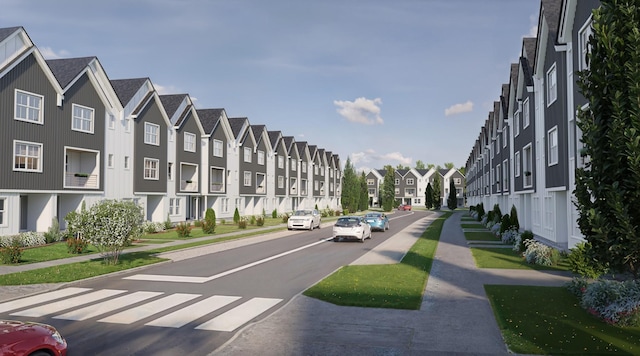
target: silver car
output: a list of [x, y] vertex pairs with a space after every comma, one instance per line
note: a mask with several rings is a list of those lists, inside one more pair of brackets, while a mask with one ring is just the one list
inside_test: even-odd
[[333, 241], [337, 241], [345, 239], [354, 239], [362, 242], [366, 239], [371, 238], [371, 227], [362, 217], [356, 216], [345, 216], [338, 219], [333, 227]]
[[305, 209], [303, 210], [296, 210], [289, 218], [287, 222], [287, 226], [289, 230], [298, 229], [312, 230], [315, 228], [320, 228], [321, 220], [321, 216], [317, 209]]

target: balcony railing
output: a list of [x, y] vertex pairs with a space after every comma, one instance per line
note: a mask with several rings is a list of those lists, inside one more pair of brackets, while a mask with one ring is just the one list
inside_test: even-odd
[[99, 180], [97, 174], [75, 173], [71, 173], [67, 172], [65, 175], [65, 179], [64, 186], [66, 187], [95, 189], [99, 188]]
[[223, 183], [219, 182], [212, 182], [210, 187], [210, 191], [213, 192], [224, 192], [224, 188]]
[[180, 189], [181, 191], [190, 192], [197, 192], [198, 188], [198, 182], [195, 180], [181, 180], [181, 184]]

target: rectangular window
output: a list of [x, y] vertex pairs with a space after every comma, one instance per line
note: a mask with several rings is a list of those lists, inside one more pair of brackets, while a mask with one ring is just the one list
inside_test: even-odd
[[72, 130], [77, 131], [89, 133], [94, 133], [94, 109], [74, 104], [73, 103], [72, 116]]
[[318, 172], [318, 166], [316, 166], [318, 165], [314, 166], [314, 174], [316, 175], [320, 174]]
[[42, 115], [44, 98], [43, 96], [18, 90], [15, 91], [15, 119], [17, 120], [43, 124], [43, 113]]
[[170, 128], [166, 131], [168, 131], [168, 138], [169, 142], [173, 142], [174, 140], [174, 133], [175, 131], [171, 128]]
[[548, 165], [550, 166], [554, 165], [558, 163], [558, 131], [557, 126], [548, 131]]
[[0, 198], [0, 226], [6, 226], [5, 217], [6, 212], [5, 207], [6, 202], [5, 204], [6, 199], [4, 198]]
[[171, 182], [173, 179], [173, 164], [172, 162], [168, 162], [167, 170], [168, 176], [168, 178]]
[[394, 185], [399, 185], [400, 183], [400, 179], [396, 178], [394, 180]]
[[144, 179], [149, 180], [158, 180], [159, 178], [159, 160], [155, 159], [148, 158], [144, 158]]
[[319, 188], [319, 181], [315, 180], [317, 181], [314, 181], [314, 190], [316, 190], [316, 192]]
[[589, 39], [593, 32], [592, 24], [592, 20], [591, 16], [588, 20], [579, 31], [578, 40], [579, 44], [579, 70], [584, 70], [589, 68], [588, 58], [587, 58], [590, 51], [589, 43]]
[[245, 171], [244, 174], [244, 186], [251, 186], [251, 172], [249, 171]]
[[284, 187], [284, 176], [278, 176], [278, 187], [279, 189], [283, 189]]
[[556, 64], [554, 63], [548, 71], [546, 76], [547, 82], [547, 106], [549, 106], [556, 101], [557, 97], [557, 81]]
[[297, 162], [293, 157], [290, 162], [291, 164], [291, 171], [296, 171], [297, 169]]
[[528, 98], [524, 100], [523, 105], [523, 129], [526, 128], [530, 125], [530, 113], [529, 104], [529, 100]]
[[184, 134], [184, 151], [191, 152], [196, 152], [196, 135], [192, 133], [186, 132]]
[[216, 157], [223, 157], [223, 142], [219, 140], [214, 139], [213, 142], [213, 155]]
[[397, 196], [399, 196], [400, 190], [399, 188], [394, 188], [394, 194]]
[[129, 165], [130, 158], [129, 156], [125, 156], [124, 159], [124, 169], [127, 169], [127, 171], [130, 167], [130, 163]]
[[454, 184], [455, 185], [461, 185], [462, 183], [461, 178], [453, 178]]
[[144, 123], [145, 130], [144, 143], [159, 146], [160, 142], [159, 137], [159, 125], [154, 124], [146, 122]]
[[367, 179], [367, 185], [373, 185], [375, 184], [375, 180], [373, 179]]
[[500, 182], [501, 184], [501, 173], [502, 173], [500, 164], [499, 163], [496, 167], [495, 171], [492, 170], [492, 173], [495, 173], [494, 179], [496, 186], [496, 190], [499, 192], [501, 190], [500, 186], [501, 188]]
[[514, 137], [516, 137], [519, 135], [520, 131], [520, 111], [519, 111], [515, 113], [514, 118]]
[[509, 127], [507, 126], [506, 125], [503, 129], [503, 135], [502, 133], [503, 143], [503, 148], [506, 148], [509, 140]]
[[179, 215], [180, 213], [180, 199], [178, 198], [170, 198], [170, 212], [169, 210], [170, 215]]
[[114, 115], [113, 114], [109, 114], [108, 124], [108, 128], [113, 130], [114, 129], [115, 129], [116, 120]]
[[20, 141], [14, 141], [14, 171], [41, 172], [42, 170], [42, 144]]
[[514, 163], [515, 173], [514, 171], [515, 177], [519, 177], [520, 176], [521, 168], [520, 157], [520, 153], [519, 151], [514, 153]]
[[243, 151], [244, 152], [243, 157], [244, 162], [252, 163], [251, 155], [252, 154], [251, 149], [250, 147], [245, 147]]
[[503, 161], [502, 168], [502, 177], [503, 187], [503, 191], [507, 191], [509, 189], [509, 185], [508, 166], [508, 162], [506, 159]]
[[125, 132], [130, 132], [131, 130], [131, 120], [130, 118], [126, 118], [125, 121]]
[[114, 155], [112, 154], [108, 154], [107, 164], [108, 168], [113, 168], [114, 166]]
[[262, 151], [258, 150], [257, 155], [258, 165], [264, 165], [265, 163], [265, 155], [264, 151]]
[[282, 156], [278, 156], [278, 168], [280, 169], [284, 169], [284, 157]]
[[306, 173], [307, 171], [307, 162], [301, 162], [301, 169], [302, 173]]
[[522, 164], [524, 172], [524, 187], [532, 187], [532, 150], [531, 143], [523, 148], [523, 164]]
[[414, 185], [414, 180], [413, 178], [409, 178], [406, 180], [406, 184], [409, 185]]

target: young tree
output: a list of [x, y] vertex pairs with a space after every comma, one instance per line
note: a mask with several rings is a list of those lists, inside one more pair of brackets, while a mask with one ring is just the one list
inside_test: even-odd
[[205, 213], [205, 219], [202, 225], [202, 229], [204, 233], [211, 234], [215, 233], [216, 223], [216, 216], [215, 212], [212, 208], [208, 208]]
[[361, 211], [365, 211], [368, 209], [369, 203], [368, 189], [366, 176], [364, 172], [364, 170], [361, 174], [359, 181], [360, 181], [360, 189], [359, 210]]
[[456, 188], [453, 179], [450, 179], [449, 193], [447, 201], [447, 207], [451, 210], [453, 210], [457, 208], [457, 199]]
[[417, 160], [415, 166], [416, 169], [426, 169], [426, 166], [424, 162], [420, 160]]
[[589, 158], [584, 168], [576, 169], [576, 205], [580, 214], [578, 222], [581, 231], [590, 245], [591, 260], [595, 263], [607, 264], [613, 272], [628, 272], [640, 278], [640, 168], [640, 60], [640, 35], [638, 28], [640, 17], [636, 0], [601, 0], [602, 6], [593, 12], [593, 34], [589, 39], [590, 53], [588, 57], [589, 68], [579, 73], [578, 83], [582, 93], [589, 102], [588, 108], [579, 111], [577, 125], [581, 129], [584, 148], [580, 154]]
[[445, 163], [444, 164], [446, 169], [449, 170], [455, 167], [454, 163], [452, 162], [447, 162]]
[[382, 203], [384, 211], [390, 211], [394, 208], [395, 200], [395, 170], [390, 166], [385, 166], [386, 172], [382, 188]]
[[433, 208], [434, 202], [434, 198], [433, 189], [430, 182], [429, 184], [428, 182], [425, 193], [425, 206], [428, 210], [429, 209]]
[[433, 183], [433, 206], [436, 210], [440, 209], [442, 203], [441, 192], [441, 182], [440, 177], [438, 173], [436, 173], [435, 176]]
[[343, 177], [341, 199], [342, 208], [351, 212], [357, 211], [358, 207], [358, 202], [360, 198], [360, 186], [358, 177], [357, 177], [355, 169], [352, 164], [348, 157], [343, 172]]
[[141, 231], [140, 227], [143, 219], [141, 208], [131, 201], [104, 200], [92, 206], [90, 209], [77, 212], [72, 212], [65, 217], [70, 231], [79, 233], [84, 239], [96, 247], [103, 257], [106, 264], [117, 264], [120, 253]]

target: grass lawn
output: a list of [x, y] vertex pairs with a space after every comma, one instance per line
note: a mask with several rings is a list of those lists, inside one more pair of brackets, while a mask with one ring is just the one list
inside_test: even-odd
[[489, 231], [475, 231], [473, 232], [464, 232], [464, 235], [467, 240], [476, 241], [500, 241], [500, 239], [493, 233]]
[[424, 290], [444, 221], [452, 214], [447, 212], [431, 223], [400, 263], [388, 265], [365, 265], [345, 266], [333, 274], [307, 290], [302, 294], [322, 300], [338, 305], [419, 310], [422, 299], [422, 294]]
[[461, 221], [476, 221], [477, 223], [477, 219], [474, 218], [470, 216], [463, 216], [462, 218], [461, 216]]
[[469, 223], [465, 224], [461, 224], [461, 228], [466, 229], [485, 229], [486, 231], [486, 227], [479, 223]]
[[566, 258], [561, 257], [557, 266], [544, 266], [527, 263], [519, 252], [514, 251], [510, 248], [470, 248], [477, 266], [482, 268], [522, 269], [547, 270], [569, 271], [569, 265]]
[[486, 284], [485, 289], [494, 311], [497, 321], [507, 345], [512, 352], [519, 354], [546, 354], [559, 355], [563, 354], [586, 355], [617, 354], [636, 355], [640, 354], [640, 328], [624, 328], [608, 325], [590, 314], [580, 307], [579, 300], [564, 287], [503, 286]]

